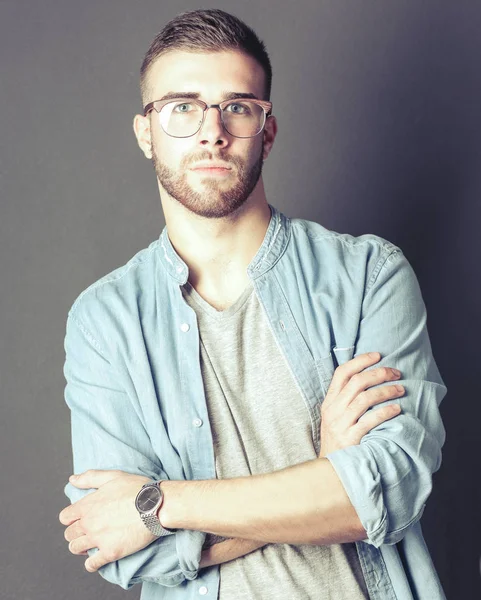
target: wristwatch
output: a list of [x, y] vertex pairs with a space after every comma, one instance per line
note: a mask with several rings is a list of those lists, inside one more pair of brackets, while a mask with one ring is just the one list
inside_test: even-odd
[[164, 528], [161, 524], [157, 515], [163, 501], [163, 493], [159, 485], [166, 480], [160, 480], [144, 484], [135, 499], [135, 505], [145, 526], [156, 536], [159, 537], [174, 534], [177, 530]]

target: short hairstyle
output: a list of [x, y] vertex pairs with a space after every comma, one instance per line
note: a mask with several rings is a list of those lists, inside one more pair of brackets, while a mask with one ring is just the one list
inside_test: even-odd
[[254, 31], [238, 18], [220, 9], [201, 9], [182, 13], [167, 23], [154, 39], [143, 60], [140, 72], [140, 86], [143, 103], [147, 100], [149, 92], [147, 81], [148, 71], [153, 62], [162, 55], [170, 51], [180, 49], [195, 52], [217, 52], [227, 50], [238, 50], [254, 58], [263, 68], [265, 75], [265, 81], [264, 100], [270, 100], [272, 77], [272, 67], [264, 44], [258, 37]]

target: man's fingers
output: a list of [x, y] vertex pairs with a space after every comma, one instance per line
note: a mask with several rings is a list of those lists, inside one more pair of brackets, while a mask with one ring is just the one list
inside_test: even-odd
[[373, 365], [380, 360], [381, 356], [378, 352], [363, 353], [337, 367], [335, 371], [329, 387], [328, 393], [324, 402], [328, 402], [330, 397], [335, 398], [341, 391], [355, 374], [359, 373], [368, 367]]
[[366, 390], [358, 395], [346, 408], [343, 415], [347, 420], [346, 425], [350, 426], [356, 423], [366, 412], [370, 408], [386, 401], [398, 398], [404, 394], [405, 390], [402, 385], [385, 385], [375, 388]]
[[381, 367], [354, 375], [346, 385], [340, 395], [340, 396], [348, 406], [353, 401], [368, 388], [391, 381], [395, 381], [400, 379], [401, 373], [398, 371], [389, 367]]
[[374, 410], [369, 410], [375, 406], [402, 396], [405, 390], [402, 386], [388, 385], [381, 385], [394, 380], [398, 381], [403, 376], [400, 372], [389, 367], [384, 367], [371, 368], [382, 358], [379, 352], [370, 352], [355, 357], [337, 368], [332, 379], [328, 392], [320, 408], [321, 426], [320, 434], [321, 438], [321, 447], [319, 456], [324, 456], [337, 449], [360, 443], [362, 437], [382, 423], [400, 414], [400, 406], [391, 404], [379, 407]]
[[64, 535], [65, 539], [69, 542], [86, 534], [81, 527], [80, 520], [76, 520], [73, 524], [66, 528]]
[[79, 474], [70, 476], [69, 482], [76, 487], [82, 489], [98, 488], [112, 480], [120, 476], [121, 472], [117, 470], [96, 470], [92, 469]]
[[100, 568], [106, 564], [112, 562], [117, 559], [113, 557], [106, 557], [99, 549], [93, 556], [89, 557], [89, 559], [85, 561], [85, 567], [88, 572], [96, 572]]
[[[70, 483], [76, 487], [82, 489], [92, 489], [96, 490], [104, 484], [120, 476], [120, 471], [116, 470], [107, 471], [97, 470], [88, 470], [81, 474], [77, 475], [73, 475], [69, 477]], [[64, 525], [70, 525], [75, 521], [82, 517], [85, 507], [91, 503], [93, 495], [98, 492], [94, 491], [75, 502], [61, 511], [59, 515], [60, 522]]]
[[400, 414], [401, 408], [399, 404], [391, 404], [384, 407], [365, 413], [354, 427], [354, 429], [358, 432], [360, 436], [363, 436], [370, 432], [373, 428], [386, 421], [391, 419]]
[[76, 504], [74, 504], [67, 507], [60, 512], [59, 517], [60, 522], [64, 525], [69, 526], [73, 523], [79, 519], [80, 515], [78, 512]]
[[89, 540], [88, 536], [84, 535], [71, 541], [68, 546], [70, 552], [77, 555], [80, 554], [85, 554], [87, 550], [88, 550], [94, 547], [94, 544]]

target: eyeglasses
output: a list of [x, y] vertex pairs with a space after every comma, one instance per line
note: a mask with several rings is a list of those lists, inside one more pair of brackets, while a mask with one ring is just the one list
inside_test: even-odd
[[256, 136], [263, 130], [266, 120], [270, 115], [272, 108], [272, 102], [253, 99], [240, 99], [227, 100], [220, 103], [209, 105], [199, 99], [183, 98], [172, 100], [157, 100], [146, 105], [144, 109], [144, 117], [153, 109], [157, 112], [161, 126], [165, 133], [172, 137], [183, 138], [195, 135], [202, 127], [205, 117], [206, 111], [211, 108], [215, 108], [219, 110], [223, 126], [230, 135], [240, 138], [250, 138]]

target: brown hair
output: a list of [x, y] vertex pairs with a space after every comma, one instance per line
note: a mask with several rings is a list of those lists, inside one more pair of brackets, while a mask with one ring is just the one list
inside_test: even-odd
[[202, 9], [182, 13], [170, 20], [154, 39], [143, 60], [140, 72], [140, 85], [142, 97], [144, 104], [147, 99], [149, 92], [147, 85], [147, 74], [150, 66], [157, 58], [168, 51], [182, 49], [190, 51], [215, 52], [226, 50], [239, 50], [255, 59], [263, 68], [265, 75], [265, 99], [270, 100], [272, 77], [272, 67], [264, 44], [258, 37], [254, 31], [238, 18], [220, 9]]

